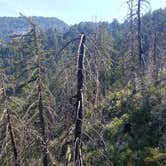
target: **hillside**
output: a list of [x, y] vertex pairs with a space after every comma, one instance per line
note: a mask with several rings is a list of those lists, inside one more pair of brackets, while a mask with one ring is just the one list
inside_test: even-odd
[[[64, 23], [60, 21], [58, 25], [53, 19], [33, 17], [33, 19], [39, 26], [31, 27], [27, 21], [22, 18], [9, 18], [14, 20], [11, 27], [7, 18], [1, 24], [3, 37], [11, 34], [25, 32], [20, 38], [13, 38], [8, 42], [0, 46], [0, 106], [0, 165], [5, 166], [13, 166], [13, 162], [17, 166], [91, 166], [166, 166], [166, 56], [166, 9], [161, 9], [147, 13], [142, 16], [138, 15], [139, 12], [134, 8], [129, 18], [120, 24], [115, 18], [112, 23], [104, 22], [83, 22], [69, 27]], [[43, 27], [44, 31], [38, 34], [39, 27]], [[63, 32], [62, 27], [66, 28]], [[144, 1], [138, 1], [142, 4]], [[25, 28], [32, 29], [30, 31]]]
[[[20, 34], [26, 32], [30, 27], [30, 26], [23, 18], [19, 17], [0, 17], [0, 38], [3, 39], [7, 36], [9, 36], [13, 34]], [[51, 28], [51, 29], [55, 29], [59, 32], [62, 33], [68, 29], [69, 27], [68, 25], [61, 20], [57, 18], [37, 17], [32, 17], [31, 19], [44, 31], [45, 31]]]

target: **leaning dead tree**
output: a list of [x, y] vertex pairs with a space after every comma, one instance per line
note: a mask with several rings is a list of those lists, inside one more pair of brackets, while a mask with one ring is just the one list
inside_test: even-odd
[[9, 133], [11, 141], [13, 153], [14, 159], [14, 165], [17, 166], [21, 166], [19, 158], [18, 149], [16, 143], [15, 134], [14, 136], [13, 126], [11, 120], [11, 114], [10, 110], [8, 106], [8, 98], [6, 92], [5, 84], [5, 80], [4, 77], [5, 79], [4, 73], [1, 74], [2, 80], [2, 92], [4, 109], [4, 113], [8, 114], [7, 115], [7, 121], [8, 125], [7, 126]]
[[84, 45], [85, 41], [85, 37], [86, 38], [84, 34], [81, 34], [81, 36], [78, 51], [78, 60], [77, 77], [77, 96], [76, 109], [76, 113], [75, 130], [75, 141], [74, 139], [75, 147], [74, 151], [75, 153], [75, 166], [83, 166], [82, 157], [82, 132], [83, 114], [83, 94], [84, 80], [84, 76], [83, 72], [84, 66], [85, 48]]

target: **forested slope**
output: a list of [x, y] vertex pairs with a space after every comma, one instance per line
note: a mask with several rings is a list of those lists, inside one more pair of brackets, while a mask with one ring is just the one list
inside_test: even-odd
[[[53, 28], [43, 31], [36, 26], [37, 22], [25, 17], [22, 18], [29, 24], [30, 29], [23, 35], [14, 36], [7, 42], [2, 42], [0, 50], [0, 68], [1, 74], [0, 95], [0, 165], [5, 166], [35, 166], [39, 165], [50, 166], [54, 165], [59, 166], [63, 165], [67, 166], [82, 166], [82, 160], [85, 166], [166, 166], [166, 66], [165, 62], [166, 46], [166, 9], [161, 9], [147, 13], [139, 19], [139, 15], [133, 15], [132, 12], [138, 13], [139, 8], [131, 10], [133, 4], [129, 4], [129, 16], [121, 25], [116, 19], [112, 23], [102, 22], [97, 23], [87, 22], [83, 22], [77, 25], [72, 26], [63, 33]], [[81, 58], [84, 58], [83, 65], [81, 67]], [[81, 107], [83, 115], [78, 114]], [[81, 138], [77, 139], [78, 134]], [[80, 128], [80, 123], [83, 123]]]
[[[9, 39], [10, 36], [13, 35], [23, 34], [31, 28], [30, 26], [23, 18], [19, 17], [0, 17], [0, 39]], [[47, 31], [49, 29], [58, 29], [56, 30], [60, 33], [62, 33], [68, 29], [69, 27], [66, 23], [61, 20], [58, 19], [53, 17], [52, 18], [42, 17], [31, 17], [31, 18], [39, 27], [41, 29], [44, 31]]]

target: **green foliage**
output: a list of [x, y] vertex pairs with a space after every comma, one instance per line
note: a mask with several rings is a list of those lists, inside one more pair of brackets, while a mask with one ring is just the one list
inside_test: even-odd
[[[5, 86], [7, 90], [8, 100], [8, 107], [10, 108], [12, 116], [12, 122], [21, 160], [24, 166], [30, 163], [34, 163], [31, 165], [41, 165], [41, 150], [42, 138], [39, 130], [40, 122], [38, 110], [38, 92], [39, 74], [41, 80], [42, 100], [46, 131], [47, 142], [49, 151], [50, 164], [60, 165], [65, 163], [68, 144], [73, 152], [73, 142], [76, 98], [77, 80], [76, 73], [78, 40], [73, 41], [67, 47], [63, 48], [67, 42], [77, 37], [80, 32], [84, 32], [87, 36], [86, 43], [86, 53], [84, 65], [85, 82], [84, 89], [84, 114], [82, 142], [83, 152], [83, 161], [85, 166], [127, 166], [164, 166], [166, 159], [164, 136], [165, 128], [165, 100], [166, 98], [164, 54], [165, 56], [165, 38], [166, 34], [165, 27], [165, 9], [161, 9], [156, 11], [148, 13], [142, 17], [142, 32], [143, 48], [146, 64], [143, 78], [144, 84], [144, 88], [142, 91], [137, 56], [137, 42], [134, 35], [134, 58], [130, 58], [130, 44], [129, 39], [130, 33], [130, 21], [127, 20], [121, 24], [115, 19], [111, 24], [105, 22], [95, 23], [87, 22], [72, 26], [66, 31], [59, 31], [51, 20], [44, 21], [43, 18], [36, 18], [36, 23], [41, 22], [45, 30], [39, 33], [41, 74], [37, 63], [36, 47], [32, 38], [33, 31], [29, 31], [23, 36], [14, 38], [8, 42], [2, 44], [0, 50], [0, 71], [5, 71], [7, 77], [5, 81]], [[3, 116], [3, 99], [0, 95], [0, 131], [0, 162], [7, 166], [11, 165], [13, 159], [10, 140], [6, 134], [6, 120]], [[158, 78], [154, 80], [152, 74], [153, 69], [154, 24], [157, 32], [157, 56]], [[134, 65], [136, 92], [132, 93], [132, 80], [131, 67]], [[22, 24], [18, 29], [26, 27], [23, 23], [18, 22], [14, 19], [15, 24]], [[69, 165], [73, 166], [73, 153], [70, 160]], [[65, 28], [66, 25], [59, 23], [58, 27]], [[8, 152], [11, 157], [9, 160], [4, 152]], [[134, 20], [134, 33], [136, 26], [137, 20]], [[10, 26], [5, 31], [10, 34]], [[4, 27], [0, 27], [0, 36], [1, 31]], [[0, 84], [0, 94], [1, 96], [1, 82]], [[49, 24], [50, 27], [44, 27]]]
[[85, 159], [84, 157], [85, 166], [89, 166], [94, 165], [99, 166], [103, 165], [105, 166], [109, 166], [109, 164], [108, 160], [105, 156], [103, 149], [99, 149], [99, 148], [90, 152], [86, 152]]

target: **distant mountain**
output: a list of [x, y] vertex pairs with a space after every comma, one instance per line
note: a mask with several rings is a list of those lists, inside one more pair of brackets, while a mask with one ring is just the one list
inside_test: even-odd
[[[19, 34], [23, 33], [29, 29], [30, 27], [30, 26], [24, 18], [20, 17], [0, 17], [0, 38], [3, 39], [7, 38], [7, 36], [14, 34]], [[59, 32], [62, 33], [68, 29], [69, 27], [66, 23], [59, 19], [54, 17], [38, 17], [34, 16], [36, 17], [31, 17], [31, 18], [43, 31], [47, 31], [49, 29], [55, 29]]]

